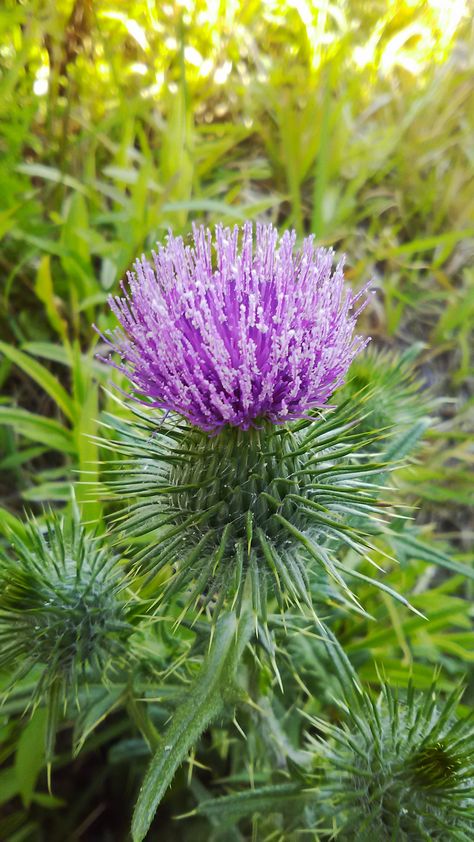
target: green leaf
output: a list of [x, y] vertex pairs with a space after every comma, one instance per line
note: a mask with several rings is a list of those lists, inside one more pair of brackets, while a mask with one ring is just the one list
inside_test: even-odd
[[12, 470], [36, 458], [45, 452], [45, 448], [40, 445], [36, 446], [33, 446], [13, 452], [0, 461], [0, 471]]
[[324, 233], [324, 213], [323, 209], [325, 193], [330, 170], [331, 121], [332, 95], [332, 70], [330, 62], [325, 70], [327, 74], [324, 84], [323, 104], [319, 132], [319, 146], [316, 159], [313, 198], [313, 208], [311, 222], [311, 230], [320, 239]]
[[16, 223], [16, 219], [15, 215], [21, 205], [15, 205], [1, 212], [0, 213], [0, 239], [3, 239], [8, 232], [15, 227]]
[[19, 793], [17, 778], [14, 767], [12, 766], [0, 771], [0, 805], [1, 805], [7, 802]]
[[301, 786], [295, 783], [289, 783], [271, 786], [266, 786], [213, 799], [209, 799], [201, 802], [194, 812], [200, 815], [204, 815], [210, 818], [219, 817], [219, 825], [233, 823], [246, 816], [250, 817], [256, 813], [268, 815], [273, 812], [284, 813], [293, 806], [299, 805], [302, 810], [304, 803], [310, 797], [314, 798], [313, 794], [309, 795], [303, 792]]
[[72, 364], [72, 358], [71, 351], [69, 346], [63, 347], [57, 344], [50, 342], [27, 342], [22, 345], [22, 350], [34, 356], [40, 357], [44, 359], [50, 360], [56, 363], [70, 367]]
[[213, 212], [217, 214], [229, 216], [241, 221], [245, 221], [248, 217], [248, 215], [243, 207], [229, 205], [222, 201], [207, 199], [197, 199], [193, 200], [170, 202], [163, 205], [163, 212], [170, 212], [191, 211], [197, 213]]
[[171, 724], [159, 743], [157, 750], [150, 764], [140, 791], [132, 822], [132, 834], [134, 842], [141, 842], [147, 833], [158, 806], [172, 780], [176, 770], [203, 732], [222, 710], [226, 701], [230, 700], [235, 693], [234, 678], [240, 656], [250, 636], [251, 625], [249, 615], [244, 615], [238, 620], [233, 612], [221, 616], [217, 624], [213, 641], [209, 653], [193, 686], [188, 690], [185, 700], [173, 715]]
[[455, 561], [448, 555], [442, 551], [429, 545], [408, 533], [398, 533], [391, 535], [391, 542], [395, 549], [399, 549], [410, 558], [439, 566], [468, 578], [474, 580], [474, 567], [470, 567]]
[[87, 738], [112, 711], [120, 702], [123, 694], [123, 687], [110, 689], [101, 687], [93, 690], [93, 698], [91, 704], [81, 710], [75, 722], [73, 741], [75, 757], [80, 752]]
[[42, 164], [22, 163], [17, 166], [17, 171], [35, 178], [41, 178], [59, 184], [63, 184], [78, 192], [87, 194], [89, 190], [81, 181], [63, 173], [59, 169]]
[[71, 432], [54, 419], [49, 419], [21, 408], [6, 406], [0, 406], [0, 424], [13, 426], [16, 432], [27, 438], [45, 445], [49, 448], [70, 454], [75, 454], [75, 449]]
[[80, 475], [76, 490], [77, 500], [81, 507], [85, 521], [96, 521], [100, 519], [102, 511], [102, 506], [97, 491], [93, 484], [99, 482], [99, 449], [96, 439], [99, 413], [98, 396], [98, 384], [92, 380], [90, 367], [84, 369], [80, 349], [77, 345], [73, 350], [73, 376], [75, 399], [76, 403], [80, 410], [74, 432], [75, 436]]
[[21, 520], [14, 515], [2, 506], [0, 506], [0, 534], [2, 534], [9, 539], [10, 535], [10, 531], [17, 535], [18, 537], [23, 538], [26, 536], [26, 532], [25, 527]]
[[[407, 665], [402, 664], [399, 658], [390, 658], [385, 655], [379, 664], [372, 661], [361, 666], [358, 675], [359, 679], [377, 685], [380, 681], [381, 670], [385, 680], [399, 687], [408, 687], [411, 681], [416, 688], [428, 688], [432, 686], [434, 670], [433, 665], [426, 665], [418, 662], [415, 670], [411, 664]], [[440, 677], [437, 681], [437, 685], [440, 690], [448, 691], [452, 690], [453, 684], [452, 679]]]
[[37, 804], [44, 808], [50, 809], [54, 809], [59, 807], [66, 806], [66, 802], [62, 799], [48, 793], [37, 792], [32, 795], [32, 802]]
[[25, 500], [39, 502], [69, 502], [71, 494], [71, 486], [70, 481], [65, 480], [56, 482], [43, 482], [38, 485], [34, 485], [21, 492], [22, 499]]
[[61, 264], [70, 282], [69, 286], [74, 285], [81, 300], [96, 292], [93, 270], [90, 261], [90, 252], [87, 237], [89, 229], [89, 222], [87, 206], [84, 196], [77, 192], [69, 199], [65, 218], [61, 233], [61, 245], [64, 251], [60, 256]]
[[23, 730], [20, 737], [15, 757], [15, 768], [19, 790], [24, 806], [28, 807], [31, 802], [38, 775], [45, 764], [45, 740], [47, 713], [45, 708], [38, 708], [33, 715], [27, 725]]
[[46, 314], [52, 328], [56, 331], [64, 342], [67, 338], [67, 323], [60, 315], [54, 292], [50, 261], [50, 255], [46, 254], [41, 257], [36, 277], [34, 289], [36, 294], [39, 299], [45, 306]]
[[384, 459], [388, 462], [393, 459], [400, 460], [404, 458], [413, 451], [420, 439], [429, 427], [431, 423], [431, 418], [422, 418], [401, 436], [391, 443], [389, 447], [384, 453]]
[[474, 232], [474, 228], [466, 228], [468, 229], [451, 231], [438, 235], [416, 239], [398, 246], [389, 250], [388, 253], [391, 256], [421, 253], [433, 250], [441, 245], [449, 245], [454, 246], [473, 236]]
[[18, 349], [4, 342], [0, 341], [0, 353], [4, 354], [8, 359], [20, 368], [30, 377], [52, 398], [63, 413], [69, 420], [73, 419], [75, 412], [74, 402], [57, 379], [46, 367]]
[[[76, 358], [68, 344], [64, 347], [53, 343], [41, 342], [29, 342], [22, 345], [22, 350], [36, 356], [70, 367], [76, 364]], [[89, 354], [85, 353], [80, 356], [80, 362], [84, 371], [94, 373], [94, 376], [109, 376], [108, 366], [96, 360]]]

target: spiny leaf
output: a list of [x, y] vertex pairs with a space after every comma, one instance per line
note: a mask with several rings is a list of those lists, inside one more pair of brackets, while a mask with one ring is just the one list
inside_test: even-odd
[[204, 815], [209, 818], [217, 817], [221, 826], [233, 823], [244, 817], [250, 817], [256, 814], [268, 815], [273, 812], [280, 813], [289, 809], [303, 809], [306, 802], [315, 796], [304, 792], [300, 784], [293, 783], [270, 785], [213, 799], [203, 800], [191, 814]]
[[234, 612], [221, 616], [216, 629], [216, 633], [208, 655], [195, 682], [187, 692], [185, 700], [173, 715], [171, 724], [161, 740], [146, 774], [139, 794], [132, 821], [132, 834], [134, 842], [141, 842], [147, 834], [157, 808], [171, 781], [177, 768], [205, 729], [221, 712], [226, 702], [232, 699], [235, 693], [234, 684], [236, 670], [243, 650], [250, 636], [249, 615], [244, 615], [238, 620]]

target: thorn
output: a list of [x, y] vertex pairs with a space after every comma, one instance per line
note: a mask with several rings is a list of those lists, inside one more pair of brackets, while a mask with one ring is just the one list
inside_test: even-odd
[[235, 716], [234, 717], [232, 721], [236, 728], [243, 738], [247, 741], [247, 736], [239, 724]]

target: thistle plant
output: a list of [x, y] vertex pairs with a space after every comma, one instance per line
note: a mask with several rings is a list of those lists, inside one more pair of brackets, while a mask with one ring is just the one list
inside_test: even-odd
[[171, 236], [153, 257], [153, 266], [144, 258], [136, 263], [121, 297], [110, 298], [110, 306], [122, 325], [104, 339], [122, 361], [108, 360], [129, 378], [136, 403], [131, 422], [107, 416], [106, 423], [119, 433], [112, 446], [123, 456], [107, 483], [115, 498], [135, 500], [116, 519], [124, 533], [138, 538], [159, 529], [135, 555], [136, 562], [153, 577], [164, 569], [170, 574], [161, 598], [187, 590], [187, 605], [212, 606], [215, 619], [227, 599], [240, 611], [245, 582], [249, 577], [254, 611], [265, 619], [268, 592], [275, 595], [282, 607], [286, 601], [311, 607], [309, 577], [315, 564], [355, 602], [344, 576], [358, 577], [358, 571], [345, 569], [336, 551], [343, 545], [366, 557], [373, 548], [371, 534], [381, 528], [376, 483], [383, 465], [360, 457], [371, 436], [359, 428], [350, 400], [333, 411], [323, 410], [330, 395], [341, 385], [350, 365], [369, 341], [354, 333], [358, 314], [367, 302], [366, 288], [356, 295], [345, 289], [342, 262], [332, 271], [333, 251], [316, 248], [310, 236], [296, 252], [294, 233], [285, 233], [280, 240], [272, 226], [245, 226], [241, 230], [195, 228], [193, 246]]
[[383, 680], [378, 698], [362, 687], [354, 669], [337, 640], [327, 627], [321, 625], [320, 630], [331, 666], [339, 685], [330, 717], [305, 715], [308, 725], [305, 748], [295, 764], [294, 755], [285, 768], [268, 775], [266, 785], [200, 801], [195, 812], [214, 821], [234, 825], [257, 814], [262, 816], [263, 837], [296, 840], [306, 836], [317, 839], [339, 839], [343, 842], [393, 842], [424, 842], [449, 839], [455, 842], [469, 842], [474, 830], [474, 716], [458, 716], [457, 709], [464, 690], [459, 686], [443, 698], [435, 679], [428, 690], [417, 691], [411, 682], [406, 690], [396, 690]]
[[434, 404], [433, 398], [418, 375], [415, 366], [416, 360], [420, 352], [420, 344], [407, 349], [401, 354], [369, 347], [364, 354], [358, 356], [351, 365], [350, 374], [341, 391], [341, 399], [350, 401], [354, 405], [360, 402], [362, 415], [360, 427], [366, 431], [383, 430], [388, 444], [392, 444], [394, 437], [399, 437], [409, 428], [413, 429], [422, 419], [427, 417]]
[[[245, 729], [268, 714], [262, 737], [254, 733], [251, 746], [263, 755], [261, 776], [267, 751], [277, 763], [264, 786], [202, 802], [196, 811], [212, 820], [225, 813], [228, 828], [260, 809], [271, 835], [275, 812], [286, 842], [308, 832], [315, 838], [364, 839], [396, 840], [441, 839], [448, 828], [454, 840], [467, 840], [472, 832], [474, 730], [469, 721], [456, 719], [457, 691], [442, 703], [434, 685], [428, 694], [394, 692], [384, 683], [378, 700], [360, 686], [349, 662], [320, 617], [323, 611], [335, 625], [368, 619], [358, 598], [370, 583], [409, 608], [407, 600], [385, 583], [379, 563], [388, 549], [404, 546], [403, 516], [392, 517], [389, 474], [412, 449], [429, 422], [412, 367], [413, 350], [399, 358], [365, 350], [368, 340], [356, 332], [357, 317], [368, 302], [367, 286], [355, 295], [345, 284], [342, 260], [334, 267], [334, 252], [316, 247], [310, 236], [297, 249], [294, 231], [279, 237], [272, 225], [245, 225], [240, 229], [194, 227], [192, 243], [170, 235], [150, 262], [143, 256], [110, 306], [119, 326], [101, 335], [109, 354], [106, 361], [120, 371], [123, 397], [114, 397], [120, 409], [100, 414], [104, 432], [99, 445], [109, 450], [100, 487], [111, 529], [100, 538], [83, 528], [75, 503], [61, 514], [47, 515], [12, 534], [12, 545], [0, 560], [0, 666], [12, 684], [28, 676], [37, 684], [28, 707], [47, 706], [46, 758], [50, 764], [61, 708], [75, 718], [73, 743], [78, 751], [112, 709], [129, 748], [131, 738], [140, 758], [152, 751], [132, 820], [132, 840], [142, 842], [176, 771], [207, 729], [232, 717], [237, 707]], [[291, 711], [308, 706], [313, 715], [305, 744], [301, 717], [293, 717], [291, 737], [279, 717], [291, 688]], [[326, 711], [334, 672], [343, 693], [337, 716]], [[322, 635], [330, 658], [312, 662], [311, 642]], [[434, 561], [461, 574], [463, 566], [437, 554]], [[379, 570], [374, 579], [366, 574], [367, 561]], [[427, 552], [410, 535], [412, 552]]]
[[79, 688], [92, 679], [107, 682], [112, 673], [131, 658], [129, 639], [133, 629], [130, 601], [127, 595], [128, 580], [118, 561], [101, 539], [88, 533], [80, 523], [78, 510], [74, 505], [72, 517], [50, 514], [44, 528], [31, 519], [25, 526], [25, 532], [22, 536], [12, 533], [10, 551], [0, 556], [0, 668], [11, 673], [11, 687], [33, 670], [37, 683], [31, 703], [47, 703], [51, 724], [48, 748], [51, 752], [55, 725], [60, 706], [77, 698]]
[[353, 669], [334, 638], [328, 649], [343, 690], [343, 697], [339, 704], [342, 722], [332, 723], [319, 717], [309, 719], [317, 734], [309, 737], [308, 744], [315, 775], [307, 777], [307, 784], [315, 786], [317, 803], [337, 817], [338, 839], [351, 841], [357, 828], [357, 840], [395, 840], [402, 842], [451, 839], [455, 842], [468, 842], [474, 834], [474, 722], [472, 716], [457, 718], [456, 710], [464, 691], [459, 686], [446, 699], [442, 699], [435, 680], [428, 691], [416, 691], [411, 683], [405, 694], [397, 693], [385, 681], [378, 699], [374, 700], [370, 693], [360, 687]]

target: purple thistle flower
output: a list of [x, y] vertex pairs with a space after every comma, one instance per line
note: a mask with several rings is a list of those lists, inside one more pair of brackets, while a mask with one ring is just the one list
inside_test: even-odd
[[[159, 245], [151, 265], [144, 256], [135, 262], [135, 272], [128, 274], [128, 292], [122, 282], [123, 297], [110, 297], [109, 304], [121, 325], [106, 342], [121, 356], [122, 364], [111, 363], [128, 377], [136, 390], [154, 406], [178, 412], [196, 426], [209, 432], [228, 424], [246, 429], [266, 418], [276, 423], [305, 416], [311, 409], [323, 406], [335, 389], [342, 384], [351, 362], [370, 340], [354, 335], [357, 316], [366, 303], [365, 288], [356, 295], [344, 288], [343, 259], [332, 272], [333, 250], [314, 247], [313, 237], [306, 237], [300, 250], [295, 251], [296, 232], [287, 232], [280, 238], [272, 225], [257, 224], [255, 239], [252, 223], [246, 223], [241, 230], [215, 226], [214, 238], [209, 228], [193, 226], [194, 244], [187, 247], [181, 237], [168, 236], [166, 245]], [[360, 298], [364, 299], [355, 312], [354, 303]]]

